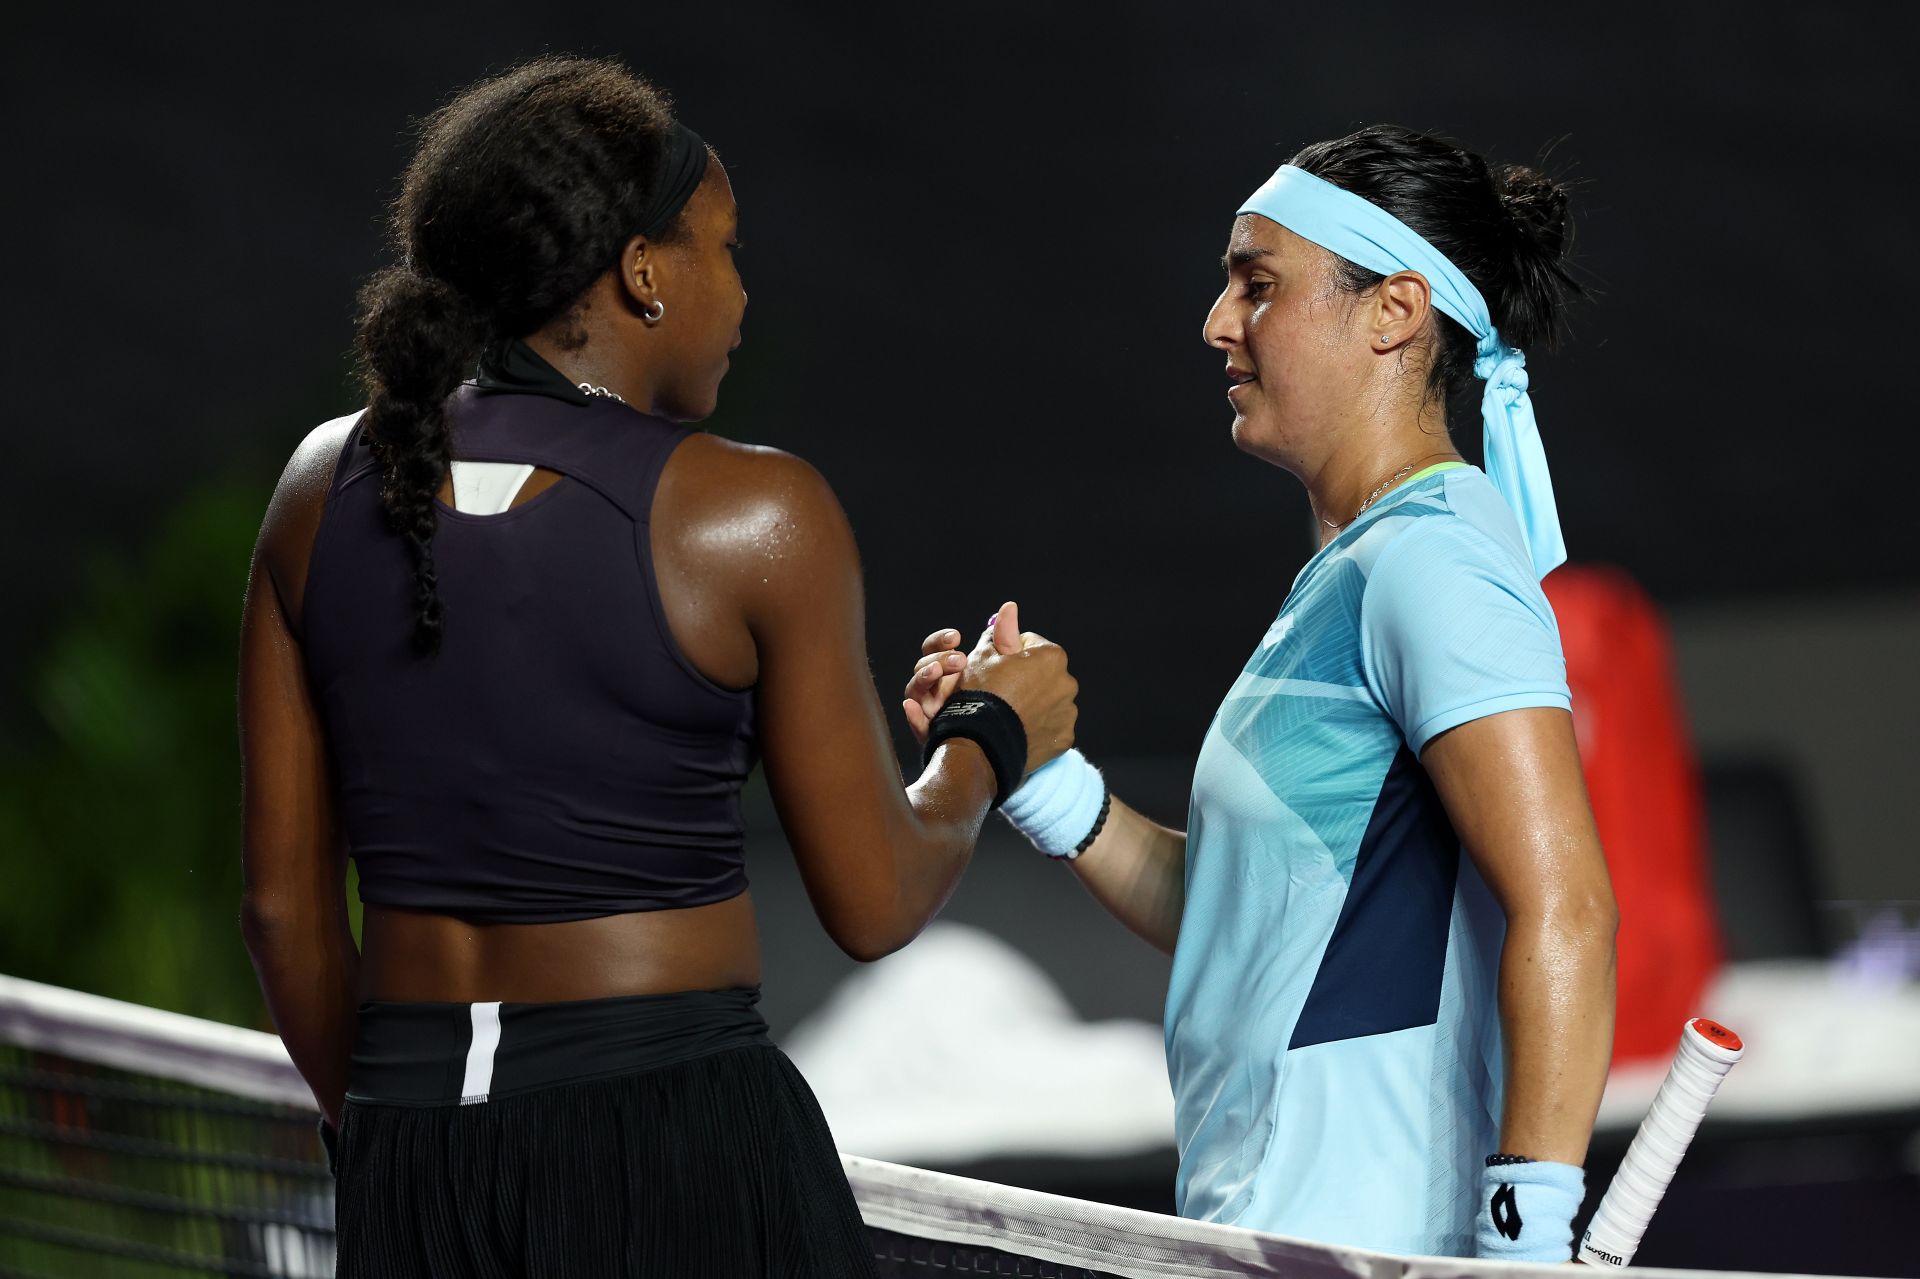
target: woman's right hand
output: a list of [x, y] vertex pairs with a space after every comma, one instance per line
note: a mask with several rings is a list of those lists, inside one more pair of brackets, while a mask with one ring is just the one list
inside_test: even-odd
[[958, 652], [959, 632], [951, 630], [934, 633], [924, 644], [922, 658], [908, 684], [903, 708], [917, 739], [924, 742], [929, 723], [956, 687], [990, 692], [1008, 702], [1019, 716], [1028, 738], [1027, 774], [1051, 761], [1073, 745], [1077, 714], [1077, 681], [1070, 675], [1065, 650], [1036, 633], [1019, 631], [1017, 602], [1004, 603], [972, 652], [963, 659]]

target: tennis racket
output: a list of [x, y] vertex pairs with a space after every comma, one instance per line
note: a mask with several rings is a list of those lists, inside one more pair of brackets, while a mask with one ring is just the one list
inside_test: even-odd
[[1743, 1053], [1743, 1043], [1735, 1033], [1709, 1019], [1697, 1018], [1687, 1024], [1672, 1066], [1582, 1238], [1577, 1259], [1589, 1263], [1623, 1268], [1631, 1261], [1659, 1203], [1723, 1078]]

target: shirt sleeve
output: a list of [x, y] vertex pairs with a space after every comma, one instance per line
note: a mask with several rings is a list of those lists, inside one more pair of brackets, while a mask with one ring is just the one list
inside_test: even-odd
[[1529, 707], [1571, 708], [1556, 620], [1540, 586], [1491, 539], [1461, 520], [1438, 518], [1418, 521], [1386, 548], [1367, 579], [1361, 606], [1361, 654], [1364, 677], [1375, 698], [1398, 725], [1416, 755], [1434, 736], [1463, 723], [1507, 710]]

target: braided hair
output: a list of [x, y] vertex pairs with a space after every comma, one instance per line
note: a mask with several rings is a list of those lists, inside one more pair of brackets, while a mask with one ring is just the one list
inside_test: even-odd
[[[526, 335], [578, 310], [590, 285], [614, 265], [621, 248], [639, 227], [669, 143], [672, 119], [666, 97], [615, 61], [550, 55], [464, 89], [425, 120], [389, 222], [390, 235], [400, 264], [376, 272], [361, 289], [356, 345], [369, 406], [362, 423], [382, 472], [381, 498], [389, 529], [409, 543], [415, 574], [413, 647], [422, 656], [439, 651], [444, 622], [433, 555], [436, 516], [433, 500], [452, 462], [452, 439], [444, 405], [490, 341]], [[669, 244], [685, 235], [684, 212], [652, 239]], [[561, 342], [575, 349], [586, 341], [575, 325]]]
[[[1553, 346], [1568, 300], [1585, 292], [1569, 273], [1567, 260], [1573, 237], [1566, 186], [1525, 165], [1494, 164], [1437, 136], [1383, 124], [1302, 148], [1289, 163], [1382, 207], [1432, 244], [1468, 277], [1486, 300], [1491, 318], [1508, 344], [1524, 349]], [[1439, 349], [1429, 368], [1427, 394], [1445, 398], [1471, 382], [1477, 342], [1463, 326], [1436, 309], [1433, 314], [1440, 336]], [[1347, 293], [1361, 293], [1378, 285], [1385, 277], [1340, 258], [1335, 281]]]

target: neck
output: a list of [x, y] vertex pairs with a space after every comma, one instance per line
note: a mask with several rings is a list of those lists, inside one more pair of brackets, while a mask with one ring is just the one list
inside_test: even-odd
[[[632, 408], [659, 416], [657, 400], [662, 380], [651, 352], [659, 343], [635, 340], [629, 330], [642, 322], [623, 313], [625, 300], [610, 271], [590, 289], [582, 315], [561, 317], [524, 339], [529, 346], [571, 382], [586, 383], [615, 392]], [[585, 342], [569, 343], [564, 340], [584, 328]]]
[[590, 337], [586, 344], [572, 349], [564, 348], [548, 334], [544, 332], [528, 336], [526, 343], [572, 383], [585, 383], [615, 392], [631, 407], [650, 414], [655, 412], [656, 380], [648, 369], [637, 368], [609, 344], [597, 344]]
[[1365, 509], [1369, 509], [1419, 470], [1443, 462], [1461, 460], [1448, 437], [1443, 404], [1433, 403], [1415, 411], [1373, 416], [1350, 423], [1339, 435], [1340, 443], [1309, 473], [1300, 475], [1306, 485], [1321, 546], [1332, 540]]

